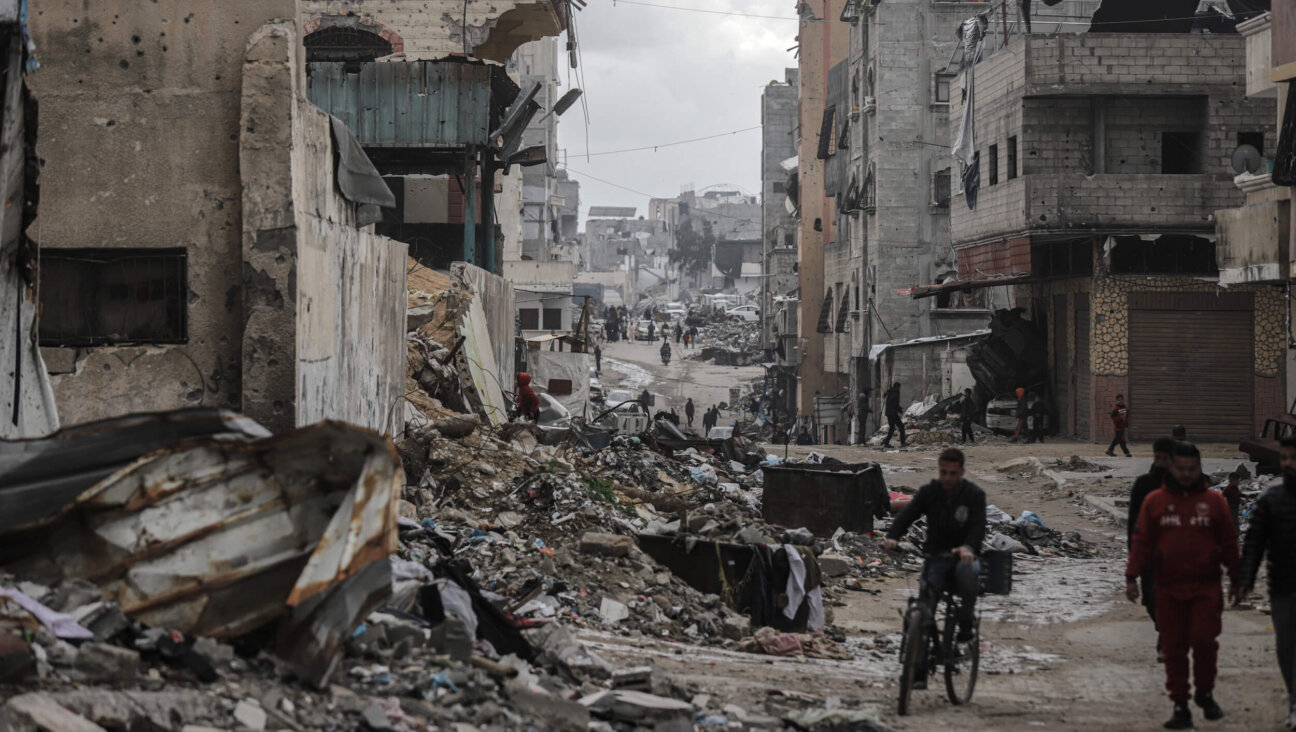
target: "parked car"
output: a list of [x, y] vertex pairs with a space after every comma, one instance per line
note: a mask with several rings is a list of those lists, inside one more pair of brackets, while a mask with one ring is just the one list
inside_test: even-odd
[[636, 322], [634, 334], [634, 340], [652, 340], [656, 337], [660, 335], [659, 329], [655, 329], [653, 338], [649, 337], [649, 324], [653, 321], [645, 320], [640, 320]]
[[985, 423], [987, 428], [998, 434], [1005, 435], [1012, 435], [1016, 431], [1018, 420], [1016, 416], [1017, 398], [1015, 393], [995, 398], [988, 403], [986, 408]]
[[628, 390], [615, 389], [610, 391], [606, 395], [606, 405], [610, 408], [616, 408], [620, 405], [624, 405], [628, 403], [638, 404], [638, 395]]
[[760, 308], [754, 305], [741, 305], [726, 311], [726, 317], [740, 319], [747, 322], [755, 322], [760, 320]]
[[687, 311], [682, 308], [669, 308], [664, 311], [665, 318], [672, 322], [683, 319], [687, 317]]

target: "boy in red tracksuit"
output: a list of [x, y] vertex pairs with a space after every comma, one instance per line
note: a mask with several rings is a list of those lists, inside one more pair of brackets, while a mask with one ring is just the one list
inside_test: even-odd
[[1134, 533], [1126, 573], [1126, 596], [1133, 602], [1139, 598], [1138, 578], [1151, 563], [1154, 570], [1156, 594], [1156, 617], [1166, 668], [1166, 687], [1175, 706], [1172, 718], [1163, 725], [1168, 729], [1191, 729], [1193, 722], [1189, 706], [1189, 649], [1193, 655], [1193, 678], [1196, 688], [1195, 700], [1208, 720], [1218, 720], [1225, 714], [1213, 697], [1223, 602], [1221, 578], [1224, 568], [1235, 582], [1239, 565], [1239, 548], [1236, 530], [1226, 499], [1210, 489], [1208, 480], [1201, 474], [1200, 453], [1194, 445], [1182, 442], [1175, 444], [1172, 466], [1163, 487], [1151, 493], [1143, 503]]
[[1117, 395], [1115, 405], [1110, 414], [1114, 431], [1114, 437], [1105, 455], [1115, 457], [1115, 448], [1119, 445], [1126, 457], [1131, 457], [1125, 435], [1129, 425], [1129, 412], [1123, 395]]

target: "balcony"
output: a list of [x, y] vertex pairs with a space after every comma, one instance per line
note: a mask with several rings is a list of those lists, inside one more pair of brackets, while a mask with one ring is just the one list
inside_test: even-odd
[[[383, 173], [434, 172], [422, 168], [448, 156], [462, 158], [463, 152], [489, 146], [491, 130], [497, 129], [508, 107], [520, 92], [501, 67], [466, 60], [448, 59], [439, 61], [382, 62], [315, 62], [307, 64], [307, 97], [312, 103], [343, 121]], [[397, 162], [414, 167], [406, 170], [392, 169]]]
[[1239, 176], [1238, 184], [1247, 192], [1247, 204], [1241, 207], [1216, 211], [1217, 231], [1217, 257], [1220, 269], [1220, 282], [1225, 285], [1252, 282], [1266, 282], [1285, 281], [1290, 274], [1291, 218], [1291, 201], [1285, 188], [1273, 186], [1267, 174], [1244, 178]]
[[472, 50], [476, 57], [503, 63], [507, 62], [517, 48], [526, 43], [547, 37], [560, 35], [568, 26], [567, 4], [561, 0], [540, 0], [529, 2], [515, 2], [514, 7], [501, 14], [490, 29], [487, 39]]
[[999, 236], [1014, 235], [1029, 231], [1208, 231], [1213, 228], [1209, 213], [1238, 203], [1237, 191], [1232, 184], [1209, 175], [1103, 174], [1087, 175], [1068, 173], [1027, 175], [997, 185], [980, 188], [976, 210], [968, 210], [961, 195], [951, 204], [951, 234], [955, 244], [965, 244]]

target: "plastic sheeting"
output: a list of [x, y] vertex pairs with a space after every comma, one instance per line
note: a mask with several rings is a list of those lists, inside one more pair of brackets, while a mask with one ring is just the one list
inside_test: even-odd
[[569, 395], [550, 394], [574, 416], [585, 415], [590, 395], [590, 383], [589, 370], [593, 366], [590, 354], [539, 350], [528, 352], [528, 366], [535, 384], [547, 390], [551, 380], [571, 380], [573, 392]]

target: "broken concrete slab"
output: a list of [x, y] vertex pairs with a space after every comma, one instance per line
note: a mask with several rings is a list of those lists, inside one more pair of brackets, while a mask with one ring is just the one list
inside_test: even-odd
[[848, 557], [836, 554], [826, 553], [818, 557], [819, 568], [823, 575], [829, 577], [839, 577], [848, 574], [855, 563]]
[[433, 321], [436, 316], [437, 308], [436, 304], [425, 304], [406, 309], [407, 325], [406, 331], [409, 332], [415, 331], [424, 325]]
[[693, 708], [690, 703], [632, 690], [612, 690], [599, 692], [581, 699], [579, 703], [588, 708], [593, 715], [610, 720], [659, 729], [677, 729], [676, 725], [685, 725], [678, 729], [691, 729]]
[[129, 682], [134, 681], [138, 674], [140, 666], [140, 658], [138, 653], [132, 650], [98, 642], [89, 642], [80, 647], [72, 667], [83, 680], [90, 682], [112, 681]]
[[254, 731], [265, 730], [267, 722], [267, 715], [264, 709], [257, 702], [245, 699], [238, 702], [233, 712], [233, 717], [243, 726]]
[[62, 706], [47, 694], [36, 692], [15, 696], [7, 702], [7, 706], [24, 716], [43, 729], [61, 732], [107, 732], [104, 728]]
[[580, 544], [580, 552], [589, 554], [612, 557], [626, 557], [632, 552], [636, 545], [633, 537], [621, 535], [604, 534], [593, 532], [588, 532], [581, 537]]

